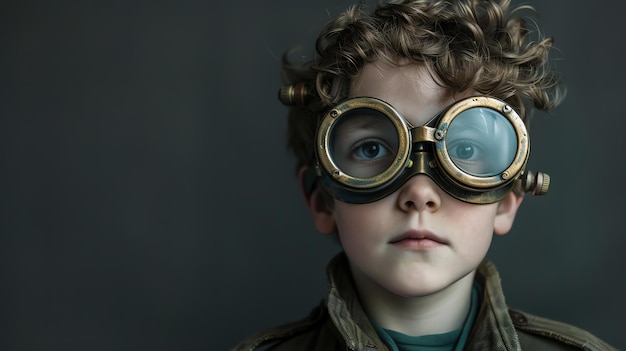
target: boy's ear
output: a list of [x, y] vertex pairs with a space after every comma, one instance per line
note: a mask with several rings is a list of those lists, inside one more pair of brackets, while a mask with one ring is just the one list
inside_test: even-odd
[[494, 233], [500, 235], [504, 235], [508, 233], [512, 227], [517, 211], [521, 204], [523, 200], [524, 194], [516, 194], [515, 192], [511, 191], [499, 202], [494, 223]]
[[323, 234], [333, 234], [336, 230], [335, 220], [332, 212], [328, 207], [323, 200], [319, 187], [314, 186], [310, 193], [304, 178], [305, 178], [305, 173], [309, 167], [303, 166], [298, 173], [298, 177], [301, 193], [312, 216], [316, 229]]

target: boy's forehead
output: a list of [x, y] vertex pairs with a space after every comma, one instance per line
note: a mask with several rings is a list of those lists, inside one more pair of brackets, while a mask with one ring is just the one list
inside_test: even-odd
[[391, 104], [414, 126], [424, 124], [440, 111], [454, 101], [449, 91], [435, 82], [424, 65], [415, 64], [396, 65], [380, 60], [364, 65], [358, 75], [353, 79], [350, 97], [367, 96], [379, 98]]

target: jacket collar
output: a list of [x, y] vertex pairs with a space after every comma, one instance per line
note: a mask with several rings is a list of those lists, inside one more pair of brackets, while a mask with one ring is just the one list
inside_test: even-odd
[[[335, 326], [343, 337], [349, 349], [356, 350], [388, 350], [387, 346], [381, 341], [360, 303], [351, 275], [347, 258], [345, 253], [340, 253], [331, 260], [327, 268], [328, 280], [328, 311]], [[521, 350], [514, 326], [509, 316], [501, 285], [500, 277], [494, 265], [485, 259], [477, 269], [476, 280], [483, 289], [482, 303], [473, 329], [465, 348], [469, 350], [484, 350], [489, 349], [512, 350]]]
[[501, 350], [521, 350], [521, 348], [514, 325], [510, 317], [501, 285], [501, 280], [498, 272], [494, 264], [485, 259], [478, 267], [475, 279], [483, 289], [483, 294], [481, 306], [471, 335], [468, 341], [467, 349], [472, 350], [498, 349]]
[[381, 341], [364, 310], [359, 300], [352, 278], [347, 257], [344, 253], [340, 253], [331, 260], [327, 267], [329, 292], [328, 299], [328, 310], [331, 318], [334, 324], [344, 339], [349, 349], [354, 350], [387, 350], [386, 345]]

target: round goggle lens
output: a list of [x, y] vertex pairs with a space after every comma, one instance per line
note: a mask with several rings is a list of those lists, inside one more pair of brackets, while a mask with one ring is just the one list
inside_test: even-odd
[[333, 127], [329, 139], [330, 154], [336, 166], [347, 175], [357, 178], [369, 178], [374, 177], [382, 173], [392, 165], [398, 152], [399, 142], [398, 132], [390, 119], [381, 112], [372, 109], [358, 108], [343, 114]]
[[510, 121], [497, 111], [488, 108], [474, 107], [462, 112], [451, 122], [446, 134], [446, 149], [453, 163], [462, 171], [477, 177], [490, 177], [500, 174], [510, 166], [516, 155], [518, 144], [517, 135]]

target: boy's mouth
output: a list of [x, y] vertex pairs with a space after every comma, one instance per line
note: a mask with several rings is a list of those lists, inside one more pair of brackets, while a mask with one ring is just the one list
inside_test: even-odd
[[402, 234], [392, 238], [389, 242], [390, 244], [407, 248], [421, 249], [425, 249], [437, 247], [443, 245], [448, 245], [448, 241], [440, 237], [429, 231], [421, 230], [410, 230]]

